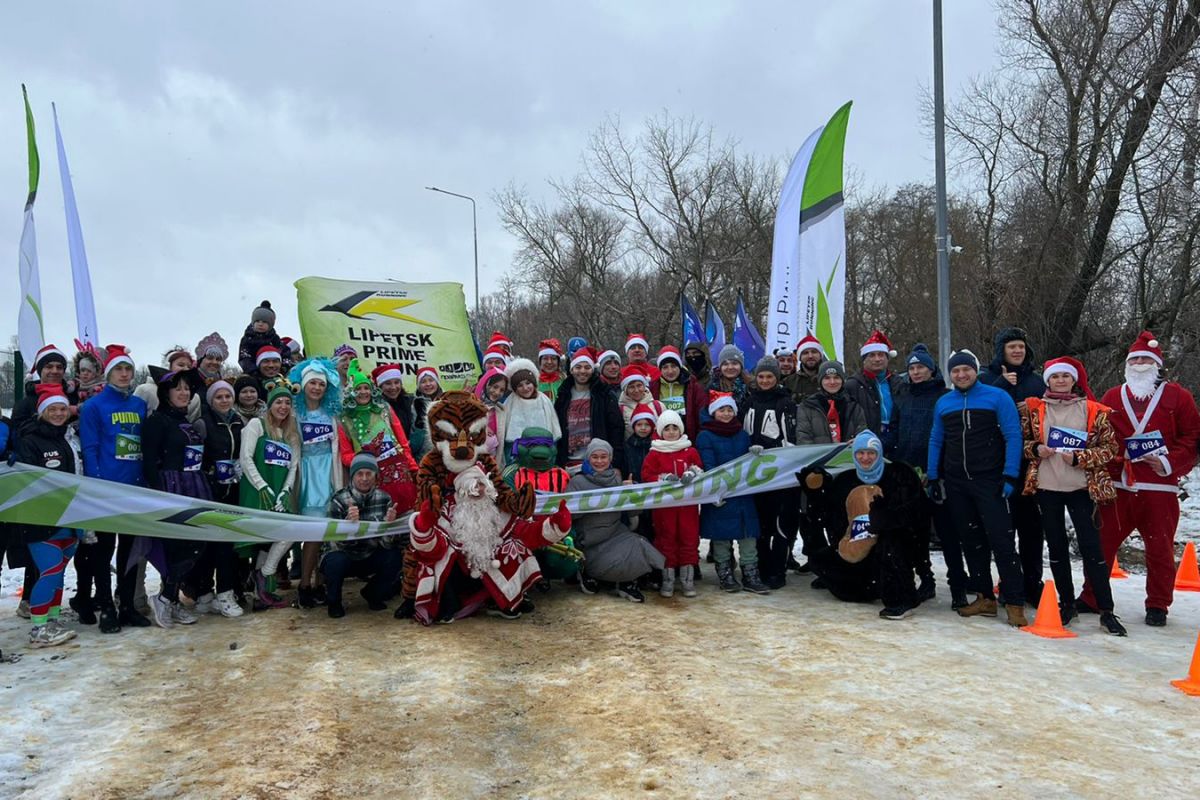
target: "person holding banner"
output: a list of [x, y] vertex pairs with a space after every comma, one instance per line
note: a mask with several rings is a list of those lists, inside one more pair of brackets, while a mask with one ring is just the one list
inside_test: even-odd
[[[1118, 457], [1109, 463], [1109, 472], [1116, 484], [1116, 503], [1101, 507], [1100, 538], [1105, 561], [1110, 569], [1121, 544], [1137, 529], [1144, 542], [1147, 568], [1146, 625], [1164, 627], [1173, 596], [1176, 569], [1174, 542], [1180, 515], [1179, 482], [1196, 465], [1200, 420], [1193, 394], [1177, 383], [1161, 378], [1163, 356], [1158, 340], [1149, 331], [1143, 331], [1130, 348], [1125, 363], [1125, 383], [1109, 390], [1100, 401], [1114, 410], [1110, 418], [1117, 437]], [[1075, 603], [1080, 612], [1092, 613], [1101, 609], [1096, 588], [1086, 575], [1083, 591]]]
[[401, 513], [411, 510], [416, 502], [415, 476], [417, 465], [402, 427], [380, 396], [372, 380], [360, 370], [358, 359], [350, 362], [347, 373], [349, 384], [343, 400], [343, 409], [338, 426], [339, 448], [342, 464], [348, 469], [355, 453], [366, 451], [376, 457], [379, 469], [379, 487], [393, 498]]
[[[149, 488], [196, 499], [212, 500], [211, 490], [202, 470], [204, 458], [204, 438], [187, 417], [192, 394], [187, 374], [183, 372], [169, 372], [157, 382], [158, 409], [142, 426], [143, 459], [142, 464], [145, 483]], [[194, 612], [179, 602], [179, 587], [196, 565], [205, 549], [203, 541], [170, 538], [158, 539], [163, 549], [165, 565], [159, 594], [150, 600], [155, 624], [168, 629], [176, 624], [193, 625], [199, 619]]]
[[[296, 513], [295, 487], [299, 479], [302, 443], [292, 399], [299, 389], [285, 379], [281, 378], [266, 384], [267, 410], [263, 416], [251, 420], [243, 430], [239, 460], [242, 472], [239, 487], [239, 504], [244, 507], [283, 513]], [[267, 608], [281, 608], [287, 604], [275, 591], [275, 574], [281, 559], [291, 546], [292, 542], [280, 541], [272, 544], [265, 550], [255, 545], [256, 561], [253, 573], [256, 606]]]
[[1088, 386], [1086, 369], [1076, 358], [1064, 357], [1046, 362], [1042, 372], [1048, 388], [1042, 398], [1028, 398], [1018, 406], [1024, 437], [1024, 454], [1029, 463], [1023, 494], [1034, 496], [1039, 504], [1051, 568], [1059, 592], [1060, 618], [1066, 626], [1077, 616], [1068, 536], [1064, 516], [1069, 513], [1074, 526], [1085, 573], [1090, 579], [1101, 614], [1101, 627], [1112, 635], [1125, 636], [1127, 632], [1115, 614], [1113, 597], [1109, 581], [1110, 571], [1103, 558], [1099, 532], [1093, 519], [1096, 506], [1114, 503], [1117, 495], [1106, 467], [1117, 454], [1115, 435], [1109, 419], [1110, 409], [1096, 402]]
[[[105, 388], [81, 407], [79, 425], [85, 476], [138, 487], [143, 484], [141, 427], [148, 414], [146, 402], [133, 393], [134, 363], [127, 349], [118, 343], [107, 346], [104, 370]], [[123, 627], [146, 627], [153, 624], [134, 608], [138, 572], [136, 564], [129, 564], [136, 537], [128, 535], [97, 532], [97, 545], [82, 545], [76, 560], [78, 579], [78, 596], [91, 597], [94, 583], [94, 606], [99, 612], [99, 630], [103, 633], [118, 633]], [[110, 574], [114, 548], [116, 552], [117, 590], [120, 607], [119, 617], [114, 606]]]

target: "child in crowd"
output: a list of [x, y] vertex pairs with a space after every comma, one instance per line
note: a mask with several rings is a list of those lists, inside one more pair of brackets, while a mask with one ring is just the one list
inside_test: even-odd
[[240, 341], [238, 359], [243, 373], [252, 373], [256, 368], [256, 356], [261, 348], [270, 346], [279, 350], [283, 347], [281, 340], [274, 328], [276, 317], [269, 301], [265, 300], [252, 311], [252, 320]]
[[[759, 523], [753, 498], [741, 497], [703, 506], [701, 514], [701, 537], [710, 540], [721, 590], [729, 592], [746, 591], [758, 594], [769, 594], [769, 589], [759, 577], [757, 543]], [[711, 470], [749, 453], [751, 448], [749, 436], [738, 421], [732, 393], [710, 392], [708, 411], [711, 418], [703, 424], [697, 440], [697, 445], [705, 470]], [[743, 581], [739, 584], [732, 571], [733, 541], [737, 542]]]
[[504, 401], [497, 416], [496, 435], [502, 446], [496, 457], [500, 465], [514, 462], [513, 447], [529, 427], [549, 430], [555, 443], [561, 438], [561, 430], [552, 399], [539, 391], [538, 372], [532, 361], [519, 358], [511, 361], [506, 369], [510, 394]]
[[[656, 547], [665, 557], [660, 593], [664, 597], [672, 597], [674, 593], [674, 569], [678, 566], [683, 597], [695, 597], [694, 578], [698, 564], [699, 530], [699, 506], [692, 505], [672, 508], [657, 508], [652, 511]], [[660, 438], [653, 441], [641, 469], [643, 478], [656, 481], [689, 483], [703, 472], [701, 458], [684, 431], [684, 424], [678, 413], [667, 409], [658, 417], [657, 430]]]

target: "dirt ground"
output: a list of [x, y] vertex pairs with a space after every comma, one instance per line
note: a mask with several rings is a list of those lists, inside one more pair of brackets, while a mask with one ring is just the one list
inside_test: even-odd
[[23, 646], [28, 623], [15, 617], [9, 574], [0, 604], [0, 648], [25, 653], [20, 663], [0, 665], [0, 798], [430, 798], [1021, 797], [1195, 797], [1200, 753], [1200, 701], [1172, 689], [1168, 680], [1185, 676], [1200, 622], [1200, 594], [1178, 595], [1167, 629], [1151, 630], [1141, 623], [1141, 576], [1117, 584], [1119, 606], [1132, 633], [1127, 640], [1107, 637], [1085, 616], [1075, 640], [1042, 640], [990, 619], [962, 620], [950, 612], [946, 592], [904, 622], [879, 620], [876, 606], [845, 606], [799, 579], [767, 598], [721, 594], [706, 580], [697, 600], [651, 598], [645, 606], [561, 589], [538, 599], [537, 613], [512, 623], [485, 617], [429, 629], [368, 611], [348, 584], [349, 616], [337, 622], [320, 611], [279, 610], [231, 620], [208, 616], [191, 629], [144, 629], [103, 637], [91, 627], [66, 647], [35, 652]]

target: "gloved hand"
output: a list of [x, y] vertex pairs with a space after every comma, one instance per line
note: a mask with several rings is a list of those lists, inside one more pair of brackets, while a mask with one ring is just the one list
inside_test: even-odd
[[12, 468], [17, 462], [17, 455], [15, 450], [10, 452], [7, 458], [7, 465]]
[[759, 445], [751, 445], [748, 450], [749, 454], [755, 456], [761, 455], [764, 451], [763, 446]]
[[560, 505], [553, 515], [549, 518], [552, 525], [562, 531], [570, 531], [572, 524], [572, 516], [564, 500], [560, 501]]
[[941, 480], [937, 479], [933, 479], [928, 482], [926, 486], [926, 491], [931, 501], [937, 505], [942, 505], [945, 499], [945, 495], [944, 486]]
[[1016, 486], [1016, 479], [1005, 475], [1001, 491], [1002, 498], [1007, 499], [1011, 498], [1015, 492]]
[[269, 486], [265, 486], [259, 490], [260, 500], [260, 505], [265, 509], [272, 509], [276, 502], [276, 496], [273, 490]]
[[429, 501], [422, 504], [418, 513], [414, 521], [414, 528], [418, 531], [423, 532], [427, 532], [431, 530], [437, 522], [438, 514], [434, 506]]
[[672, 484], [680, 482], [680, 477], [675, 475], [672, 473], [665, 473], [660, 476], [660, 482]]
[[286, 512], [290, 510], [290, 491], [284, 490], [278, 495], [273, 507], [276, 512]]
[[681, 484], [690, 484], [698, 477], [703, 474], [703, 470], [696, 467], [692, 467], [684, 471], [680, 477]]

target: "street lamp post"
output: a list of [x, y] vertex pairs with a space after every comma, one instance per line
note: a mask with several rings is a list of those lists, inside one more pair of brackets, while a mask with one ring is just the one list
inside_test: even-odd
[[426, 186], [427, 190], [440, 193], [467, 200], [472, 204], [472, 211], [474, 254], [474, 294], [475, 318], [478, 322], [480, 297], [479, 290], [479, 271], [476, 202], [473, 197], [449, 191], [433, 186]]
[[945, 167], [944, 94], [942, 31], [942, 0], [933, 0], [934, 102], [935, 162], [935, 183], [936, 189], [935, 210], [938, 301], [938, 325], [939, 361], [945, 380], [949, 385], [949, 375], [947, 364], [951, 349], [950, 275], [949, 259], [950, 239], [948, 232]]

